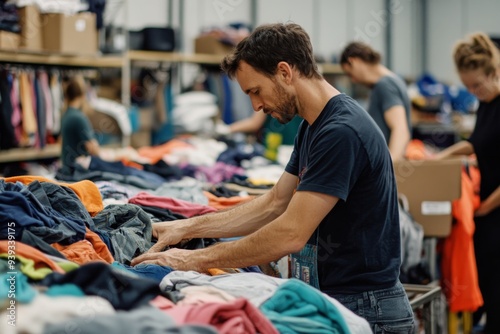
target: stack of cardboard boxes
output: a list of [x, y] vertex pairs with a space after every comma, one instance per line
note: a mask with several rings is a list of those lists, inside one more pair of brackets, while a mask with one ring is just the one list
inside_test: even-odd
[[19, 35], [4, 31], [0, 31], [0, 50], [18, 50], [34, 52], [48, 52], [60, 54], [77, 55], [93, 55], [97, 53], [98, 45], [95, 14], [88, 12], [80, 13], [73, 15], [58, 14], [53, 13], [49, 14], [41, 14], [35, 5], [30, 5], [19, 9], [19, 16], [20, 20], [21, 34]]

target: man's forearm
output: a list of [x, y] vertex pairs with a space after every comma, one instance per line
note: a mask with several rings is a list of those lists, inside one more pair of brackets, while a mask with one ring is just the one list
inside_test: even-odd
[[226, 238], [231, 237], [244, 236], [254, 232], [280, 215], [285, 209], [284, 205], [279, 205], [274, 199], [274, 188], [267, 193], [258, 197], [251, 201], [237, 206], [228, 210], [196, 217], [184, 221], [180, 227], [185, 231], [184, 233], [186, 238]]
[[[197, 268], [197, 270], [205, 270], [211, 268], [239, 268], [266, 263], [277, 260], [286, 255], [297, 251], [303, 247], [304, 240], [294, 237], [296, 232], [292, 230], [293, 224], [276, 224], [276, 222], [265, 226], [252, 234], [239, 240], [231, 242], [224, 242], [207, 248], [194, 251], [188, 260], [191, 268]], [[276, 220], [286, 220], [286, 217], [280, 217]]]
[[389, 150], [393, 161], [397, 161], [402, 159], [405, 157], [406, 149], [408, 143], [410, 139], [409, 133], [407, 129], [399, 129], [391, 132], [391, 137], [389, 143]]

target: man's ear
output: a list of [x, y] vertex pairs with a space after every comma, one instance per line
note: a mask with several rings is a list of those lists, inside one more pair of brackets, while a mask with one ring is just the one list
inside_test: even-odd
[[294, 73], [292, 67], [287, 62], [283, 61], [282, 61], [277, 64], [276, 77], [288, 84], [292, 83]]
[[359, 60], [358, 58], [354, 57], [348, 57], [348, 63], [352, 68], [353, 64], [354, 64], [358, 62]]

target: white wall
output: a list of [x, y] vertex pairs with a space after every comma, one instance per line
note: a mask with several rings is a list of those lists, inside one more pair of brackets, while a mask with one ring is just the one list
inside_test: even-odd
[[[353, 39], [360, 39], [365, 40], [378, 50], [384, 52], [384, 25], [376, 14], [383, 10], [384, 0], [257, 0], [257, 24], [292, 21], [302, 25], [310, 35], [316, 52], [331, 60], [332, 54], [338, 54], [346, 43]], [[192, 41], [201, 29], [237, 21], [250, 23], [251, 0], [174, 0], [174, 26], [178, 24], [177, 12], [179, 1], [184, 1], [184, 47], [186, 52], [190, 52], [192, 48]], [[130, 0], [126, 1], [110, 0], [107, 4], [105, 19], [108, 23], [112, 20], [115, 24], [120, 25], [126, 24], [129, 29], [140, 29], [146, 26], [165, 26], [168, 22], [168, 1], [160, 0]]]
[[130, 0], [126, 1], [120, 0], [109, 0], [106, 4], [104, 19], [106, 23], [113, 23], [119, 26], [127, 25], [128, 29], [133, 30], [141, 29], [146, 26], [166, 26], [168, 17], [168, 2], [163, 0]]
[[406, 78], [414, 79], [421, 74], [422, 70], [421, 42], [423, 31], [421, 27], [421, 17], [422, 13], [420, 3], [420, 1], [404, 0], [395, 1], [392, 10], [392, 70]]
[[[384, 55], [385, 47], [385, 25], [384, 0], [257, 0], [257, 24], [282, 21], [292, 21], [300, 24], [310, 33], [315, 52], [330, 61], [334, 55], [339, 54], [345, 44], [354, 39], [365, 40]], [[427, 0], [428, 8], [427, 62], [429, 72], [439, 79], [452, 83], [459, 83], [451, 58], [452, 46], [466, 34], [477, 31], [500, 35], [500, 25], [498, 17], [500, 10], [500, 0]], [[417, 77], [421, 72], [421, 23], [420, 0], [393, 0], [393, 49], [392, 58], [393, 70], [407, 77]], [[174, 27], [181, 20], [177, 17], [179, 1], [184, 1], [184, 38], [182, 42], [183, 51], [190, 53], [193, 49], [193, 39], [202, 28], [225, 24], [236, 21], [250, 23], [250, 0], [174, 0]], [[139, 29], [145, 26], [165, 26], [168, 22], [168, 0], [128, 0], [126, 6], [119, 6], [124, 1], [108, 0], [105, 18], [108, 23], [111, 19], [118, 25], [123, 25], [128, 14], [127, 26], [131, 29]]]
[[452, 49], [456, 42], [470, 33], [478, 31], [482, 31], [488, 34], [500, 35], [500, 23], [499, 19], [500, 9], [500, 1], [496, 0], [428, 0], [429, 9], [428, 16], [428, 38], [427, 55], [429, 72], [439, 79], [451, 83], [459, 84], [459, 80], [456, 74], [452, 58]]
[[299, 0], [258, 0], [258, 24], [264, 23], [293, 21], [303, 26], [310, 35], [315, 52], [330, 61], [334, 55], [338, 56], [346, 44], [353, 39], [364, 40], [383, 53], [385, 39], [384, 28], [373, 15], [383, 9], [384, 0], [311, 0], [307, 1]]

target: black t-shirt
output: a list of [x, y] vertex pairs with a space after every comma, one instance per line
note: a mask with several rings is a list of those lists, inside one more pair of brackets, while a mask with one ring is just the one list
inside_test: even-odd
[[318, 271], [320, 287], [323, 292], [331, 294], [355, 293], [391, 287], [397, 282], [399, 275], [401, 256], [397, 192], [391, 158], [382, 133], [366, 111], [350, 97], [340, 94], [330, 100], [311, 127], [306, 121], [301, 124], [290, 161], [286, 167], [286, 171], [299, 177], [298, 191], [311, 191], [337, 196], [340, 200], [319, 225], [318, 258]]
[[[500, 95], [488, 103], [480, 103], [477, 113], [477, 118], [474, 130], [469, 140], [473, 146], [476, 155], [481, 176], [480, 187], [480, 197], [483, 202], [500, 184]], [[500, 217], [500, 209], [496, 209], [491, 213], [496, 213], [496, 217]]]

